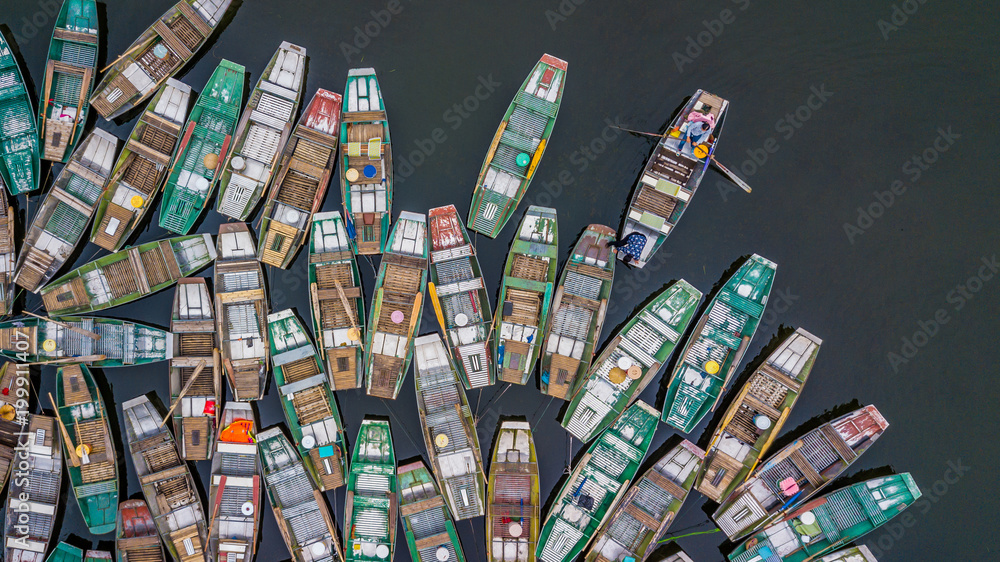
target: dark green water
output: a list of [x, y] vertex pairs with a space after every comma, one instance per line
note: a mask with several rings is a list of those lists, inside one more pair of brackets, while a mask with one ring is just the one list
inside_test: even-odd
[[[768, 311], [743, 365], [754, 365], [790, 327], [801, 326], [825, 339], [818, 363], [778, 445], [813, 427], [822, 415], [874, 402], [892, 425], [883, 438], [854, 465], [853, 476], [910, 470], [928, 498], [865, 540], [882, 561], [997, 558], [995, 493], [997, 370], [988, 350], [996, 348], [1000, 284], [993, 258], [997, 250], [996, 136], [989, 134], [997, 101], [996, 7], [989, 3], [902, 2], [770, 3], [734, 0], [695, 3], [579, 0], [479, 3], [414, 1], [344, 2], [246, 0], [181, 79], [199, 92], [221, 57], [244, 64], [254, 81], [282, 39], [309, 49], [307, 99], [318, 86], [341, 92], [349, 67], [375, 66], [382, 85], [397, 156], [395, 210], [419, 211], [453, 202], [465, 214], [484, 154], [514, 92], [543, 51], [570, 61], [564, 100], [551, 143], [518, 217], [529, 202], [557, 207], [563, 260], [581, 229], [591, 222], [620, 226], [622, 207], [655, 141], [607, 127], [609, 122], [644, 131], [661, 131], [685, 97], [702, 87], [732, 101], [716, 156], [755, 187], [747, 196], [710, 171], [684, 219], [645, 271], [618, 270], [602, 342], [656, 289], [682, 276], [707, 293], [735, 263], [756, 252], [780, 264]], [[545, 498], [551, 498], [568, 461], [567, 435], [556, 422], [561, 405], [542, 398], [534, 387], [496, 387], [469, 394], [481, 417], [478, 431], [486, 453], [501, 415], [526, 415], [535, 429]], [[390, 415], [398, 460], [424, 454], [410, 379], [392, 405], [351, 391], [338, 394], [348, 434], [353, 437], [364, 414]], [[47, 0], [2, 0], [4, 31], [19, 49], [36, 89], [40, 87], [51, 26]], [[171, 1], [131, 2], [105, 1], [105, 60], [114, 60]], [[147, 367], [97, 371], [110, 387], [109, 405], [149, 391], [167, 399], [166, 363]], [[286, 271], [268, 271], [273, 311], [289, 307], [308, 315], [304, 257]], [[167, 327], [172, 289], [105, 314]], [[486, 282], [496, 287], [514, 228], [509, 224], [497, 240], [477, 239]], [[712, 529], [709, 504], [695, 492], [670, 530], [678, 534]], [[59, 537], [83, 546], [93, 544], [67, 486]], [[717, 533], [680, 540], [695, 560], [718, 560], [730, 548]], [[259, 561], [288, 558], [270, 510], [264, 510]], [[469, 562], [485, 561], [483, 522], [479, 519], [458, 523]], [[263, 426], [284, 423], [274, 388], [258, 406]], [[129, 458], [123, 497], [141, 495]], [[687, 437], [705, 446], [714, 421], [705, 421]], [[344, 490], [327, 495], [342, 526]], [[125, 139], [134, 123], [96, 124]], [[210, 211], [197, 230], [215, 233], [221, 217]], [[659, 383], [649, 386], [642, 399], [660, 407]], [[54, 370], [39, 373], [41, 393], [51, 389]], [[77, 266], [97, 255], [92, 244], [80, 252]], [[653, 448], [675, 434], [661, 424]], [[165, 236], [153, 225], [139, 239], [144, 242]], [[335, 186], [323, 209], [341, 208]], [[420, 331], [438, 329], [429, 308]], [[374, 271], [363, 263], [367, 292], [372, 292]], [[400, 533], [397, 561], [410, 559]], [[194, 467], [207, 484], [209, 462]], [[32, 296], [25, 306], [34, 311], [41, 302]]]

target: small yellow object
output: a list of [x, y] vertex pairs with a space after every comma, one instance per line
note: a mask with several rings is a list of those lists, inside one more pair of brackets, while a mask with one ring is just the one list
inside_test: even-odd
[[618, 367], [612, 367], [609, 372], [608, 375], [609, 380], [614, 384], [619, 384], [625, 381], [626, 375], [626, 371]]
[[57, 345], [54, 339], [47, 339], [43, 341], [42, 346], [43, 350], [47, 352], [52, 352], [56, 350]]
[[696, 145], [693, 150], [693, 154], [699, 159], [704, 158], [709, 155], [709, 148], [707, 144]]
[[213, 153], [209, 153], [204, 156], [203, 161], [204, 167], [209, 170], [213, 170], [217, 167], [219, 160], [219, 156]]
[[680, 133], [679, 129], [674, 128], [676, 129], [672, 129], [669, 133], [670, 136], [675, 138], [680, 137]]
[[1, 418], [7, 421], [11, 421], [15, 419], [16, 415], [16, 410], [12, 405], [8, 404], [4, 404], [3, 406], [0, 406], [0, 418]]
[[345, 174], [346, 178], [349, 182], [353, 182], [358, 179], [360, 174], [358, 170], [354, 168], [349, 168]]
[[449, 442], [449, 437], [445, 434], [442, 433], [435, 436], [435, 443], [438, 448], [443, 448], [447, 446]]
[[347, 336], [352, 341], [360, 341], [360, 329], [353, 327], [348, 329]]
[[704, 364], [704, 368], [707, 373], [711, 375], [714, 375], [718, 373], [720, 369], [719, 363], [713, 360], [709, 360]]
[[627, 369], [627, 375], [630, 379], [635, 380], [640, 378], [642, 374], [641, 368], [637, 365], [633, 365]]
[[90, 454], [91, 450], [90, 446], [86, 444], [77, 445], [75, 451], [77, 456], [82, 457]]
[[130, 200], [131, 204], [134, 209], [141, 209], [145, 203], [144, 198], [138, 195], [134, 195]]

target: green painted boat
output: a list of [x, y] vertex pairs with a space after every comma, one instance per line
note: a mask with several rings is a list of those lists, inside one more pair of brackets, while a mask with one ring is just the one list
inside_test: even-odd
[[[9, 501], [5, 516], [5, 545], [3, 561], [41, 562], [54, 534], [58, 535], [59, 527], [55, 524], [59, 513], [63, 466], [60, 450], [60, 431], [55, 418], [31, 413], [18, 439], [20, 462], [29, 468], [17, 470], [17, 477], [11, 479], [7, 497]], [[23, 512], [10, 508], [10, 504], [27, 510], [29, 514], [27, 524], [22, 517]], [[31, 498], [28, 502], [20, 503], [20, 498]]]
[[183, 235], [190, 231], [205, 209], [222, 166], [232, 144], [232, 138], [240, 113], [244, 92], [245, 68], [241, 65], [223, 59], [211, 76], [189, 115], [183, 131], [180, 143], [171, 162], [159, 215], [159, 226], [172, 232]]
[[36, 292], [50, 280], [60, 270], [83, 239], [88, 225], [95, 211], [97, 202], [110, 175], [119, 141], [115, 136], [99, 128], [95, 128], [78, 147], [57, 177], [54, 184], [44, 196], [26, 233], [24, 243], [18, 260], [15, 283], [31, 292]]
[[922, 494], [909, 472], [861, 482], [822, 496], [803, 505], [783, 518], [757, 533], [731, 552], [727, 559], [733, 562], [803, 562], [813, 560], [847, 545], [886, 523], [920, 498]]
[[759, 324], [768, 299], [776, 269], [776, 264], [754, 253], [725, 284], [713, 299], [696, 325], [669, 379], [662, 419], [665, 423], [687, 434], [710, 412], [714, 410], [742, 359]]
[[848, 548], [830, 554], [822, 558], [817, 562], [877, 562], [877, 560], [868, 547], [864, 545]]
[[558, 256], [557, 217], [556, 210], [548, 207], [530, 206], [523, 217], [513, 242], [506, 262], [494, 319], [494, 335], [491, 342], [500, 380], [514, 384], [525, 385], [534, 370], [539, 354], [538, 342], [548, 323], [549, 311], [556, 279]]
[[781, 343], [753, 373], [727, 409], [713, 435], [707, 452], [708, 459], [696, 485], [697, 490], [714, 502], [720, 502], [730, 494], [734, 488], [746, 480], [782, 428], [814, 365], [822, 341], [800, 327]]
[[133, 42], [131, 46], [110, 65], [89, 101], [106, 120], [113, 120], [137, 107], [169, 78], [173, 76], [190, 61], [205, 43], [226, 14], [233, 0], [180, 0], [162, 15]]
[[412, 562], [465, 562], [466, 560], [453, 519], [433, 477], [421, 459], [398, 468], [398, 478], [400, 493], [400, 501], [399, 510]]
[[394, 226], [379, 268], [372, 307], [370, 312], [365, 347], [366, 387], [368, 395], [394, 400], [399, 392], [413, 356], [413, 338], [421, 320], [423, 308], [423, 295], [427, 285], [427, 268], [428, 246], [425, 215], [402, 211]]
[[129, 303], [172, 286], [182, 277], [186, 277], [210, 265], [217, 255], [211, 235], [205, 234], [176, 237], [142, 244], [97, 259], [78, 268], [55, 280], [40, 290], [45, 307], [49, 314], [63, 315], [94, 312]]
[[594, 542], [584, 557], [585, 562], [621, 562], [644, 561], [655, 550], [687, 498], [702, 466], [705, 452], [687, 440], [682, 441], [669, 449], [627, 492], [611, 516], [598, 531]]
[[58, 406], [58, 416], [72, 441], [63, 440], [63, 453], [71, 483], [85, 523], [92, 534], [99, 535], [114, 532], [119, 497], [117, 459], [103, 399], [87, 365], [77, 364], [58, 368], [56, 376], [56, 402]]
[[468, 217], [468, 228], [492, 238], [496, 237], [511, 217], [526, 192], [544, 152], [553, 129], [562, 99], [568, 62], [545, 53], [534, 67], [517, 92], [493, 138], [477, 180]]
[[392, 212], [393, 180], [391, 143], [387, 119], [380, 86], [373, 68], [349, 69], [344, 98], [346, 104], [341, 122], [340, 140], [341, 160], [341, 190], [344, 212], [356, 253], [361, 254], [380, 254], [386, 251]]
[[598, 529], [602, 526], [626, 492], [650, 446], [658, 423], [659, 412], [641, 400], [632, 406], [609, 428], [594, 441], [563, 485], [544, 522], [536, 552], [536, 557], [544, 562], [572, 562], [590, 542]]
[[0, 355], [14, 360], [36, 363], [85, 363], [90, 366], [104, 368], [146, 364], [169, 360], [172, 355], [172, 333], [133, 322], [108, 318], [84, 316], [68, 316], [66, 317], [44, 318], [27, 317], [0, 322]]
[[59, 542], [45, 560], [45, 562], [84, 562], [84, 551], [76, 547], [64, 542]]
[[684, 280], [679, 280], [660, 292], [645, 306], [633, 315], [592, 364], [570, 403], [562, 419], [562, 426], [583, 442], [589, 441], [609, 426], [633, 403], [666, 363], [695, 315], [702, 293]]
[[292, 131], [301, 101], [307, 55], [306, 49], [287, 42], [282, 42], [253, 89], [243, 113], [221, 174], [215, 179], [220, 183], [217, 211], [224, 216], [243, 221], [252, 213], [273, 179], [276, 166]]
[[154, 96], [136, 124], [115, 164], [111, 177], [101, 197], [91, 230], [90, 241], [111, 252], [119, 251], [136, 231], [140, 222], [149, 213], [169, 171], [169, 165], [180, 138], [180, 134], [188, 114], [192, 92], [190, 86], [169, 78]]
[[393, 560], [397, 523], [397, 490], [396, 461], [393, 449], [389, 421], [365, 418], [361, 424], [351, 460], [345, 508], [345, 558], [347, 562], [384, 562]]
[[365, 353], [362, 340], [365, 333], [365, 306], [360, 273], [340, 212], [317, 213], [312, 224], [308, 271], [310, 288], [311, 316], [314, 332], [319, 338], [319, 349], [335, 391], [363, 387]]
[[82, 136], [89, 112], [89, 100], [97, 72], [96, 68], [99, 45], [99, 23], [95, 0], [65, 0], [57, 17], [49, 49], [39, 103], [39, 137], [42, 143], [42, 158], [55, 162], [66, 162]]
[[263, 482], [259, 472], [260, 458], [255, 440], [257, 436], [255, 415], [251, 403], [231, 401], [227, 403], [220, 417], [219, 431], [212, 460], [209, 506], [209, 519], [211, 523], [207, 560], [213, 562], [227, 562], [231, 556], [237, 561], [252, 562], [257, 548], [262, 505]]
[[333, 490], [345, 484], [347, 453], [341, 416], [320, 359], [305, 327], [289, 308], [268, 316], [268, 325], [270, 352], [276, 386], [281, 396], [281, 402], [292, 437], [307, 470], [321, 491]]
[[553, 297], [549, 323], [543, 331], [541, 363], [540, 387], [541, 393], [569, 401], [587, 373], [598, 343], [605, 318], [611, 291], [616, 260], [612, 257], [608, 243], [614, 240], [614, 231], [607, 226], [591, 224], [584, 231], [574, 247], [564, 267]]
[[19, 440], [19, 433], [24, 429], [18, 418], [23, 420], [28, 412], [28, 404], [23, 398], [30, 395], [30, 369], [19, 368], [15, 362], [5, 361], [0, 366], [0, 490], [4, 487], [11, 473], [17, 452], [16, 448]]
[[168, 562], [163, 545], [158, 536], [154, 521], [147, 505], [143, 499], [131, 499], [122, 502], [119, 506], [118, 511], [115, 547], [118, 562], [142, 561], [155, 562]]
[[16, 293], [16, 289], [14, 281], [14, 276], [17, 260], [17, 253], [15, 235], [16, 212], [9, 204], [6, 192], [0, 187], [0, 319], [12, 311]]
[[487, 489], [486, 538], [488, 562], [534, 562], [536, 545], [540, 530], [540, 513], [541, 505], [536, 451], [529, 422], [523, 421], [503, 421], [500, 426], [493, 452]]
[[0, 33], [0, 182], [5, 184], [10, 194], [15, 195], [35, 190], [39, 187], [40, 160], [37, 125], [33, 106], [26, 88], [22, 72], [5, 37]]

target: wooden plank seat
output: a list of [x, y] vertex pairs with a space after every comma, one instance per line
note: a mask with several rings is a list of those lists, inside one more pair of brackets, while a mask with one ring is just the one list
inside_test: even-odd
[[283, 177], [276, 195], [276, 200], [286, 205], [303, 210], [311, 210], [319, 187], [318, 180], [296, 169], [289, 169]]
[[383, 289], [387, 292], [395, 292], [407, 295], [414, 295], [420, 291], [422, 272], [424, 271], [389, 263], [386, 266], [383, 285]]
[[163, 20], [157, 20], [153, 26], [154, 31], [161, 37], [164, 43], [182, 59], [189, 59], [193, 53], [184, 40], [175, 33], [175, 28], [164, 23]]
[[168, 256], [164, 256], [159, 245], [155, 247], [139, 254], [145, 275], [145, 276], [150, 287], [155, 286], [171, 281], [176, 280], [179, 276], [179, 272], [176, 267], [172, 268], [168, 267], [166, 258], [169, 256], [169, 260], [174, 260], [173, 251], [169, 252]]
[[327, 400], [325, 391], [322, 386], [317, 386], [295, 393], [292, 399], [294, 409], [298, 415], [300, 425], [305, 425], [322, 420], [332, 415], [331, 409]]
[[506, 302], [512, 302], [511, 313], [503, 316], [504, 321], [533, 326], [537, 326], [542, 300], [542, 296], [539, 292], [520, 289], [508, 288], [506, 292]]
[[511, 270], [511, 275], [518, 278], [541, 282], [546, 282], [548, 273], [548, 263], [545, 259], [519, 253], [514, 255], [514, 260]]
[[386, 120], [386, 113], [380, 109], [375, 111], [368, 111], [346, 112], [343, 115], [343, 122], [348, 123], [353, 123], [369, 121], [382, 121]]
[[206, 37], [212, 33], [213, 28], [186, 2], [180, 2], [176, 5], [180, 12], [188, 21], [191, 25], [198, 29], [198, 30], [203, 37]]
[[309, 356], [289, 363], [282, 366], [282, 370], [286, 383], [301, 381], [320, 373], [319, 368], [314, 356]]
[[53, 33], [53, 38], [58, 40], [69, 41], [78, 43], [97, 44], [99, 39], [96, 35], [88, 33], [73, 31], [65, 28], [55, 27]]

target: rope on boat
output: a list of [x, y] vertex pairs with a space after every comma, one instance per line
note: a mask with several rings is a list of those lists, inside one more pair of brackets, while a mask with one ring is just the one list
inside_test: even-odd
[[[552, 403], [554, 401], [554, 397], [550, 397], [549, 401], [546, 403], [544, 408], [541, 413], [543, 415], [548, 408]], [[532, 415], [531, 419], [531, 423], [534, 424], [536, 420], [539, 416], [538, 412], [538, 408], [536, 408], [536, 412]]]
[[[492, 403], [501, 398], [504, 393], [511, 387], [511, 383], [506, 383], [506, 385], [499, 393], [495, 392], [493, 396], [487, 403], [485, 407], [489, 408]], [[479, 417], [479, 403], [477, 399], [477, 406], [476, 410], [477, 414], [477, 424]], [[480, 391], [480, 400], [482, 395], [482, 388]]]

